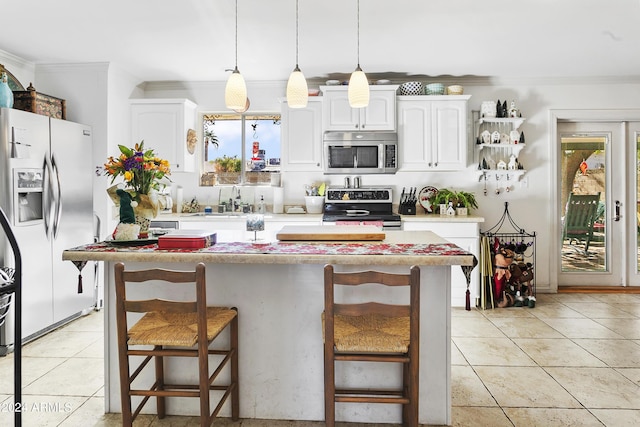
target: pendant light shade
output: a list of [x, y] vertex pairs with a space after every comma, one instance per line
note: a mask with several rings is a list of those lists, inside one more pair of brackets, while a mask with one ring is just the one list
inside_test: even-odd
[[370, 99], [370, 93], [368, 80], [365, 74], [360, 67], [359, 58], [359, 43], [360, 23], [359, 19], [360, 15], [359, 8], [359, 0], [357, 0], [357, 57], [358, 62], [355, 70], [351, 75], [348, 86], [348, 97], [349, 103], [352, 108], [360, 108], [367, 107]]
[[244, 110], [247, 100], [247, 90], [244, 78], [236, 67], [229, 78], [226, 85], [225, 92], [225, 103], [227, 108], [233, 110]]
[[304, 75], [297, 66], [295, 67], [289, 78], [287, 85], [286, 95], [288, 106], [291, 108], [303, 108], [307, 106], [308, 102], [308, 86]]
[[364, 72], [363, 72], [358, 64], [357, 68], [351, 75], [348, 86], [348, 97], [349, 103], [352, 108], [360, 108], [367, 107], [369, 103], [370, 95], [368, 80]]
[[305, 78], [298, 65], [298, 0], [296, 0], [296, 65], [289, 78], [287, 85], [286, 95], [288, 106], [291, 108], [303, 108], [307, 106], [308, 102], [308, 86]]
[[235, 67], [227, 82], [225, 90], [225, 103], [226, 107], [232, 110], [244, 110], [247, 103], [247, 91], [245, 81], [238, 69], [237, 63], [238, 31], [238, 1], [236, 0], [235, 4], [236, 8], [235, 15]]

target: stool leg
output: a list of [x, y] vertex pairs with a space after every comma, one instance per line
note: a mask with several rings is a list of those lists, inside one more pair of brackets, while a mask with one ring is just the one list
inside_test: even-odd
[[129, 362], [126, 348], [121, 345], [119, 349], [120, 365], [120, 385], [122, 418], [123, 426], [127, 427], [131, 426], [133, 422], [131, 404], [129, 374]]
[[238, 350], [239, 336], [238, 315], [232, 320], [230, 327], [230, 347], [234, 352], [231, 361], [231, 384], [233, 384], [233, 388], [231, 396], [232, 414], [232, 420], [237, 421], [239, 418], [239, 357]]
[[325, 344], [324, 357], [324, 395], [325, 405], [325, 423], [327, 427], [335, 427], [335, 368], [333, 356], [333, 353], [328, 350]]
[[[164, 389], [164, 365], [162, 356], [154, 356], [154, 360], [156, 377], [157, 389], [160, 390]], [[159, 419], [163, 419], [166, 415], [165, 398], [161, 396], [157, 396], [157, 414]], [[163, 347], [159, 346], [155, 346], [155, 350], [159, 350]]]

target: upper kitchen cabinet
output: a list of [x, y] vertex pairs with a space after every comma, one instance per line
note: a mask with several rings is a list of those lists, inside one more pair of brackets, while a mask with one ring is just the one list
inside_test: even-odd
[[131, 103], [131, 133], [133, 142], [145, 141], [145, 147], [154, 149], [157, 155], [170, 161], [171, 172], [194, 172], [196, 164], [195, 150], [197, 145], [196, 122], [196, 104], [186, 99], [133, 99]]
[[396, 97], [397, 85], [384, 85], [380, 86], [370, 86], [370, 98], [369, 105], [364, 108], [351, 108], [348, 99], [348, 86], [320, 86], [324, 99], [323, 114], [323, 131], [350, 131], [381, 130], [392, 131], [396, 130]]
[[448, 171], [465, 169], [467, 165], [468, 139], [467, 124], [469, 95], [448, 95], [446, 96], [399, 96], [397, 104], [398, 112], [398, 131], [400, 166], [399, 171]]
[[306, 108], [289, 108], [286, 100], [282, 100], [281, 117], [281, 171], [322, 171], [322, 109], [323, 101], [322, 97], [310, 97]]

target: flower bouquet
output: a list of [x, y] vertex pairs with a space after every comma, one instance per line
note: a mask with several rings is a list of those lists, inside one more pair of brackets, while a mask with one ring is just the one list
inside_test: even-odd
[[[120, 155], [115, 159], [112, 155], [104, 165], [105, 174], [111, 176], [111, 184], [120, 176], [124, 179], [124, 189], [131, 198], [131, 206], [135, 213], [136, 223], [140, 223], [141, 236], [147, 234], [149, 221], [158, 214], [158, 203], [156, 191], [166, 186], [160, 181], [170, 175], [170, 167], [169, 162], [156, 156], [153, 149], [144, 150], [144, 140], [130, 148], [119, 144]], [[117, 193], [118, 184], [108, 189], [108, 193], [116, 205], [120, 206], [121, 197]]]

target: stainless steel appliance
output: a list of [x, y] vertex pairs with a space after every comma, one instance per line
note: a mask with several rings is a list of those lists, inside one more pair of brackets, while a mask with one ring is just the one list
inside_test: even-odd
[[[88, 126], [13, 109], [1, 108], [0, 113], [0, 205], [6, 213], [22, 253], [22, 339], [26, 342], [96, 306], [95, 271], [93, 264], [82, 269], [82, 289], [80, 289], [78, 268], [71, 262], [62, 260], [62, 250], [93, 241], [95, 237], [92, 191], [92, 145], [91, 128]], [[0, 330], [0, 346], [13, 345], [13, 313], [9, 312], [4, 330]], [[0, 266], [11, 266], [12, 256], [6, 239], [0, 235]]]
[[397, 132], [325, 132], [323, 139], [325, 174], [343, 174], [347, 173], [370, 174], [394, 174], [398, 168], [398, 145]]
[[379, 225], [388, 230], [400, 230], [402, 226], [400, 215], [392, 213], [392, 189], [383, 187], [361, 188], [327, 188], [325, 196], [325, 203], [323, 219], [323, 224], [368, 225]]

